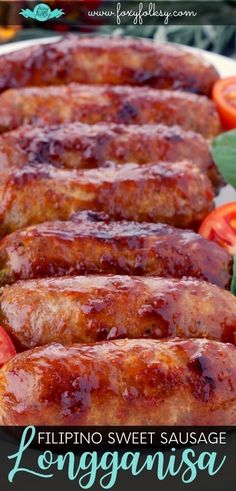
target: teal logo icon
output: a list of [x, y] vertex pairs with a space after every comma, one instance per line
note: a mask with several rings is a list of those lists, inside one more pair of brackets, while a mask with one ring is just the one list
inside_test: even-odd
[[37, 4], [33, 10], [26, 8], [28, 9], [21, 9], [20, 15], [24, 16], [26, 18], [38, 20], [38, 21], [43, 22], [54, 18], [58, 18], [65, 14], [65, 12], [61, 9], [56, 9], [52, 10], [49, 6], [49, 5], [42, 3], [38, 4], [38, 6]]

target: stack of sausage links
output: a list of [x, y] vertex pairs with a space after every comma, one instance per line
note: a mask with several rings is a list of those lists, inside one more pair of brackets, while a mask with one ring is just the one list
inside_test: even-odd
[[126, 38], [82, 37], [69, 36], [48, 45], [39, 45], [2, 56], [0, 62], [0, 231], [2, 239], [0, 245], [0, 323], [9, 333], [19, 353], [3, 366], [0, 375], [0, 424], [84, 425], [236, 425], [236, 300], [229, 291], [232, 272], [232, 257], [215, 243], [210, 243], [195, 232], [213, 206], [213, 199], [223, 182], [211, 158], [208, 142], [221, 131], [219, 118], [210, 96], [212, 85], [218, 77], [215, 68], [196, 55], [176, 47]]

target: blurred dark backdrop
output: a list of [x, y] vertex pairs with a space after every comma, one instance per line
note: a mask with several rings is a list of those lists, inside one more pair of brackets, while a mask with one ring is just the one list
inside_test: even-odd
[[[79, 33], [98, 31], [107, 34], [132, 35], [153, 38], [162, 41], [170, 41], [213, 51], [236, 59], [236, 26], [213, 25], [195, 26], [182, 26], [178, 25], [160, 26], [125, 26], [119, 27], [99, 25], [98, 21], [92, 25], [90, 17], [90, 26], [85, 27], [81, 25], [75, 28], [71, 27], [75, 19], [79, 24], [81, 19], [85, 20], [87, 11], [86, 0], [78, 0], [77, 4], [79, 5], [80, 13], [78, 19], [78, 9], [75, 8], [71, 15], [67, 25], [61, 25], [54, 22], [50, 21], [43, 25], [36, 21], [20, 18], [20, 26], [19, 23], [19, 12], [21, 8], [32, 8], [32, 5], [40, 2], [24, 1], [13, 2], [11, 1], [0, 3], [0, 43], [8, 42], [40, 37], [55, 35], [56, 32], [64, 32], [73, 30]], [[224, 1], [224, 12], [228, 16], [235, 10], [235, 0]], [[102, 0], [92, 0], [94, 8], [99, 8], [102, 4]], [[46, 1], [53, 8], [54, 1]], [[66, 0], [61, 4], [66, 6]], [[217, 0], [216, 3], [216, 13], [217, 11]], [[13, 25], [17, 21], [18, 25]]]

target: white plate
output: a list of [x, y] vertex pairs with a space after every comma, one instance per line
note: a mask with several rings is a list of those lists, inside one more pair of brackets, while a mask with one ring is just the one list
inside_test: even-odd
[[[184, 48], [192, 51], [197, 52], [214, 65], [222, 77], [224, 77], [236, 75], [236, 61], [232, 60], [229, 58], [220, 55], [195, 48], [191, 48], [184, 46]], [[57, 36], [58, 37], [51, 37], [40, 39], [30, 40], [13, 43], [8, 44], [0, 47], [0, 55], [21, 49], [27, 47], [39, 44], [43, 44], [52, 42], [56, 41], [61, 37]], [[230, 186], [225, 186], [221, 191], [219, 195], [215, 200], [217, 205], [228, 202], [232, 201], [236, 201], [236, 191]]]

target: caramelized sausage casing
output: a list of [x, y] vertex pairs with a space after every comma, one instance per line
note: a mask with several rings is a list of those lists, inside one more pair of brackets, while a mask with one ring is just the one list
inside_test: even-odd
[[21, 279], [25, 279], [45, 277], [94, 273], [117, 274], [149, 275], [180, 278], [184, 276], [189, 276], [206, 280], [225, 288], [229, 288], [232, 272], [232, 258], [230, 254], [214, 242], [210, 242], [199, 235], [192, 232], [178, 229], [162, 224], [126, 222], [113, 222], [108, 220], [101, 214], [89, 212], [83, 212], [73, 217], [73, 221], [63, 222], [48, 222], [17, 231], [5, 237], [0, 243], [0, 284], [11, 283]]
[[100, 122], [124, 124], [154, 124], [161, 123], [169, 126], [178, 125], [187, 130], [191, 130], [201, 134], [206, 138], [212, 138], [220, 132], [221, 128], [219, 117], [213, 102], [205, 97], [181, 92], [161, 91], [145, 88], [122, 86], [90, 86], [74, 84], [41, 88], [10, 89], [0, 95], [0, 132], [9, 131], [24, 124], [51, 125], [79, 121], [83, 123], [94, 124]]
[[88, 345], [72, 345], [66, 348], [59, 344], [53, 344], [22, 353], [11, 359], [0, 371], [0, 422], [5, 425], [119, 425], [217, 425], [224, 426], [236, 424], [236, 349], [233, 345], [200, 339], [164, 341], [143, 340], [119, 340]]
[[120, 37], [89, 37], [67, 36], [58, 41], [26, 48], [0, 57], [0, 90], [4, 90], [10, 87], [35, 86], [68, 83], [73, 81], [91, 84], [102, 84], [107, 83], [112, 84], [149, 85], [158, 88], [167, 88], [188, 91], [210, 95], [213, 83], [218, 79], [218, 74], [215, 68], [200, 56], [174, 46], [166, 44], [158, 44], [148, 41]]
[[205, 139], [199, 134], [184, 130], [177, 126], [171, 127], [160, 125], [145, 125], [141, 126], [133, 125], [128, 126], [111, 124], [88, 125], [79, 123], [71, 123], [66, 125], [43, 127], [25, 126], [0, 136], [0, 172], [7, 171], [12, 168], [21, 168], [27, 163], [34, 165], [38, 163], [49, 163], [57, 167], [83, 169], [103, 166], [104, 162], [112, 161], [118, 164], [136, 163], [141, 165], [159, 161], [165, 161], [174, 162], [186, 159], [191, 160], [201, 169], [206, 172], [216, 187], [223, 183], [211, 156], [209, 146]]
[[0, 298], [0, 322], [14, 341], [19, 351], [54, 342], [69, 344], [79, 342], [88, 343], [119, 338], [153, 338], [160, 339], [168, 337], [193, 338], [206, 338], [235, 344], [236, 320], [236, 298], [229, 292], [205, 282], [191, 279], [174, 280], [170, 279], [117, 276], [85, 276], [57, 278], [19, 282], [2, 290]]
[[26, 167], [2, 176], [0, 184], [0, 232], [2, 236], [25, 226], [45, 221], [58, 219], [65, 220], [69, 218], [73, 212], [88, 209], [109, 213], [113, 218], [130, 220], [168, 223], [183, 228], [196, 228], [213, 207], [213, 188], [207, 176], [187, 161], [177, 163], [162, 163], [154, 165], [140, 166], [129, 164], [124, 166], [78, 171], [57, 169], [51, 166], [45, 165], [35, 167]]

